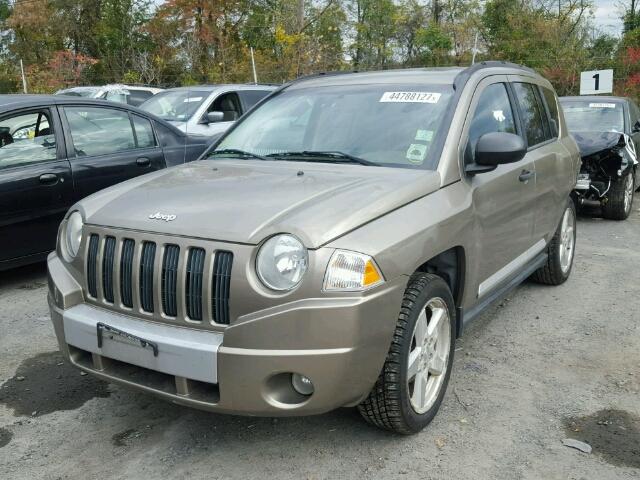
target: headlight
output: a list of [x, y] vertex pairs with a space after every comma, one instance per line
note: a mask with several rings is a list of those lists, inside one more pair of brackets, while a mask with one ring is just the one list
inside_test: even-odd
[[272, 237], [264, 243], [257, 255], [256, 266], [257, 274], [264, 285], [274, 290], [282, 291], [291, 290], [300, 283], [307, 269], [308, 261], [308, 255], [307, 250], [297, 237], [287, 234], [282, 234]]
[[333, 291], [362, 291], [384, 282], [384, 278], [374, 261], [372, 257], [359, 253], [341, 250], [336, 250], [333, 254], [329, 262], [325, 276], [324, 283], [324, 290]]
[[79, 250], [82, 235], [83, 220], [81, 214], [77, 211], [75, 211], [69, 215], [66, 225], [66, 230], [62, 238], [64, 245], [63, 251], [70, 257], [69, 260], [75, 258]]

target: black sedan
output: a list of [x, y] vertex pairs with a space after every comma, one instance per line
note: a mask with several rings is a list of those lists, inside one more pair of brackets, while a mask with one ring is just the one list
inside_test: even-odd
[[0, 95], [0, 271], [18, 266], [43, 260], [55, 246], [58, 224], [69, 207], [78, 200], [101, 189], [145, 173], [197, 159], [211, 142], [210, 137], [188, 136], [170, 124], [148, 113], [127, 105], [95, 100], [39, 95]]

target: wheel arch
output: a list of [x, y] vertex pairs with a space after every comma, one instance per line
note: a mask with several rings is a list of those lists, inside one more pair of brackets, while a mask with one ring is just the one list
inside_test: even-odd
[[433, 273], [443, 279], [448, 285], [453, 297], [456, 309], [456, 336], [460, 336], [462, 329], [461, 306], [464, 293], [466, 262], [465, 251], [462, 246], [455, 246], [439, 253], [426, 261], [416, 268], [415, 272]]

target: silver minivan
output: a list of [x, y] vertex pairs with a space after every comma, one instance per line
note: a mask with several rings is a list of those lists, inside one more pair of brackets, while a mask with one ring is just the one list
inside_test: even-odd
[[189, 134], [212, 136], [221, 135], [242, 115], [254, 105], [278, 87], [267, 85], [251, 85], [221, 84], [219, 85], [201, 85], [169, 89], [143, 103], [140, 108], [172, 123], [181, 130]]

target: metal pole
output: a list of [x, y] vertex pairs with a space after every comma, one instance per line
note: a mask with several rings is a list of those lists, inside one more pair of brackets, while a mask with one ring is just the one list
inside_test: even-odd
[[23, 93], [26, 94], [27, 92], [27, 85], [24, 71], [23, 62], [21, 58], [20, 61], [21, 72], [23, 88]]
[[476, 32], [475, 37], [473, 50], [472, 59], [471, 65], [474, 65], [477, 51], [478, 36], [478, 32]]
[[251, 58], [252, 68], [253, 72], [254, 84], [257, 84], [257, 78], [255, 62], [254, 57], [253, 47], [250, 47]]

